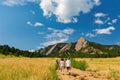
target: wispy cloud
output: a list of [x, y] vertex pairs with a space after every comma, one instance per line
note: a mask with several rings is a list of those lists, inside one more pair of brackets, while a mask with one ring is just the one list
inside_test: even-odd
[[4, 1], [0, 1], [1, 4], [4, 5], [12, 7], [13, 6], [18, 6], [18, 5], [22, 6], [27, 4], [27, 2], [39, 3], [41, 1], [39, 0], [2, 0]]
[[102, 20], [101, 18], [103, 18], [107, 16], [107, 14], [100, 12], [99, 13], [95, 13], [94, 17], [95, 15], [95, 24], [101, 25], [105, 24], [106, 20]]
[[116, 23], [118, 19], [113, 19], [112, 22], [114, 25]]
[[68, 28], [62, 30], [51, 28], [49, 26], [48, 31], [52, 32], [51, 33], [46, 35], [45, 38], [48, 40], [40, 45], [42, 45], [42, 46], [46, 47], [46, 46], [55, 44], [65, 42], [69, 40], [69, 37], [72, 33], [73, 35], [74, 29]]
[[34, 25], [29, 21], [28, 20], [27, 25], [32, 26]]
[[107, 14], [100, 12], [98, 14], [97, 12], [94, 16], [97, 18], [103, 17], [107, 16]]
[[69, 28], [70, 29], [65, 29], [64, 28], [63, 33], [67, 34], [71, 34], [75, 31], [74, 30]]
[[94, 0], [96, 5], [100, 5], [101, 4], [100, 0]]
[[100, 12], [98, 13], [97, 13], [93, 16], [95, 16], [95, 24], [101, 25], [108, 24], [106, 25], [111, 25], [116, 24], [119, 18], [119, 15], [118, 18], [112, 19], [110, 19], [112, 18], [108, 16], [110, 15]]
[[41, 0], [40, 6], [44, 13], [42, 14], [45, 16], [52, 17], [50, 16], [55, 15], [57, 17], [57, 21], [62, 23], [66, 23], [77, 22], [78, 20], [79, 19], [75, 16], [79, 16], [80, 13], [83, 12], [81, 13], [86, 13], [90, 12], [93, 7], [96, 6], [100, 5], [100, 0], [73, 0], [75, 1], [71, 0]]
[[39, 22], [37, 22], [33, 25], [36, 27], [43, 26], [43, 24]]
[[92, 38], [96, 36], [97, 35], [90, 33], [88, 33], [84, 36]]
[[39, 22], [35, 22], [34, 25], [32, 22], [28, 21], [27, 23], [30, 27], [31, 26], [37, 27], [44, 26], [43, 24]]
[[35, 52], [35, 50], [31, 50], [33, 49], [29, 50], [29, 52]]
[[54, 44], [66, 42], [68, 40], [67, 36], [66, 38], [61, 38], [57, 40], [54, 40], [43, 43], [42, 45], [45, 47], [49, 45], [54, 45]]
[[101, 20], [99, 19], [98, 18], [97, 20], [96, 18], [95, 23], [101, 25], [105, 23]]
[[110, 27], [102, 29], [95, 29], [94, 31], [98, 34], [110, 34], [112, 33], [110, 32], [115, 30], [115, 27], [111, 26]]

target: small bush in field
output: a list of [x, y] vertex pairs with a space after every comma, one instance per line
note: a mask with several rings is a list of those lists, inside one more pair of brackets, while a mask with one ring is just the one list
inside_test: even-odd
[[76, 61], [73, 59], [71, 59], [71, 63], [72, 67], [85, 71], [88, 67], [88, 65], [86, 61], [85, 60], [81, 61]]

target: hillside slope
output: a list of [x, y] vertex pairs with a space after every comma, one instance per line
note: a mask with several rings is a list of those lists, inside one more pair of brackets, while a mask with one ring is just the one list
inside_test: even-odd
[[64, 55], [70, 56], [68, 55], [77, 56], [85, 54], [84, 55], [86, 54], [89, 55], [89, 54], [94, 55], [96, 54], [100, 56], [102, 55], [107, 56], [105, 55], [113, 56], [120, 55], [120, 46], [116, 45], [104, 45], [93, 42], [88, 41], [83, 38], [80, 38], [77, 42], [69, 43], [60, 43], [53, 45], [51, 45], [47, 47], [43, 48], [37, 51], [40, 53], [45, 55], [58, 56], [66, 56]]

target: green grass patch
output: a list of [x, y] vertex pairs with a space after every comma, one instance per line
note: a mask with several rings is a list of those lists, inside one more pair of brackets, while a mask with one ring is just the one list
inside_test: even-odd
[[56, 70], [58, 67], [58, 65], [56, 63], [55, 66], [50, 67], [50, 71], [52, 75], [51, 80], [60, 80], [58, 77]]
[[5, 55], [0, 53], [0, 58], [17, 58], [13, 55]]
[[85, 71], [88, 67], [88, 65], [86, 61], [85, 60], [77, 61], [73, 59], [71, 59], [71, 63], [72, 67]]

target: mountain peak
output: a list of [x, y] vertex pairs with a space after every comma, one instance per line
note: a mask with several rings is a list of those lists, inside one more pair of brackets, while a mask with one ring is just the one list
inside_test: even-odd
[[87, 42], [82, 36], [77, 42], [77, 44], [75, 46], [75, 50], [78, 51], [82, 48], [86, 47]]

